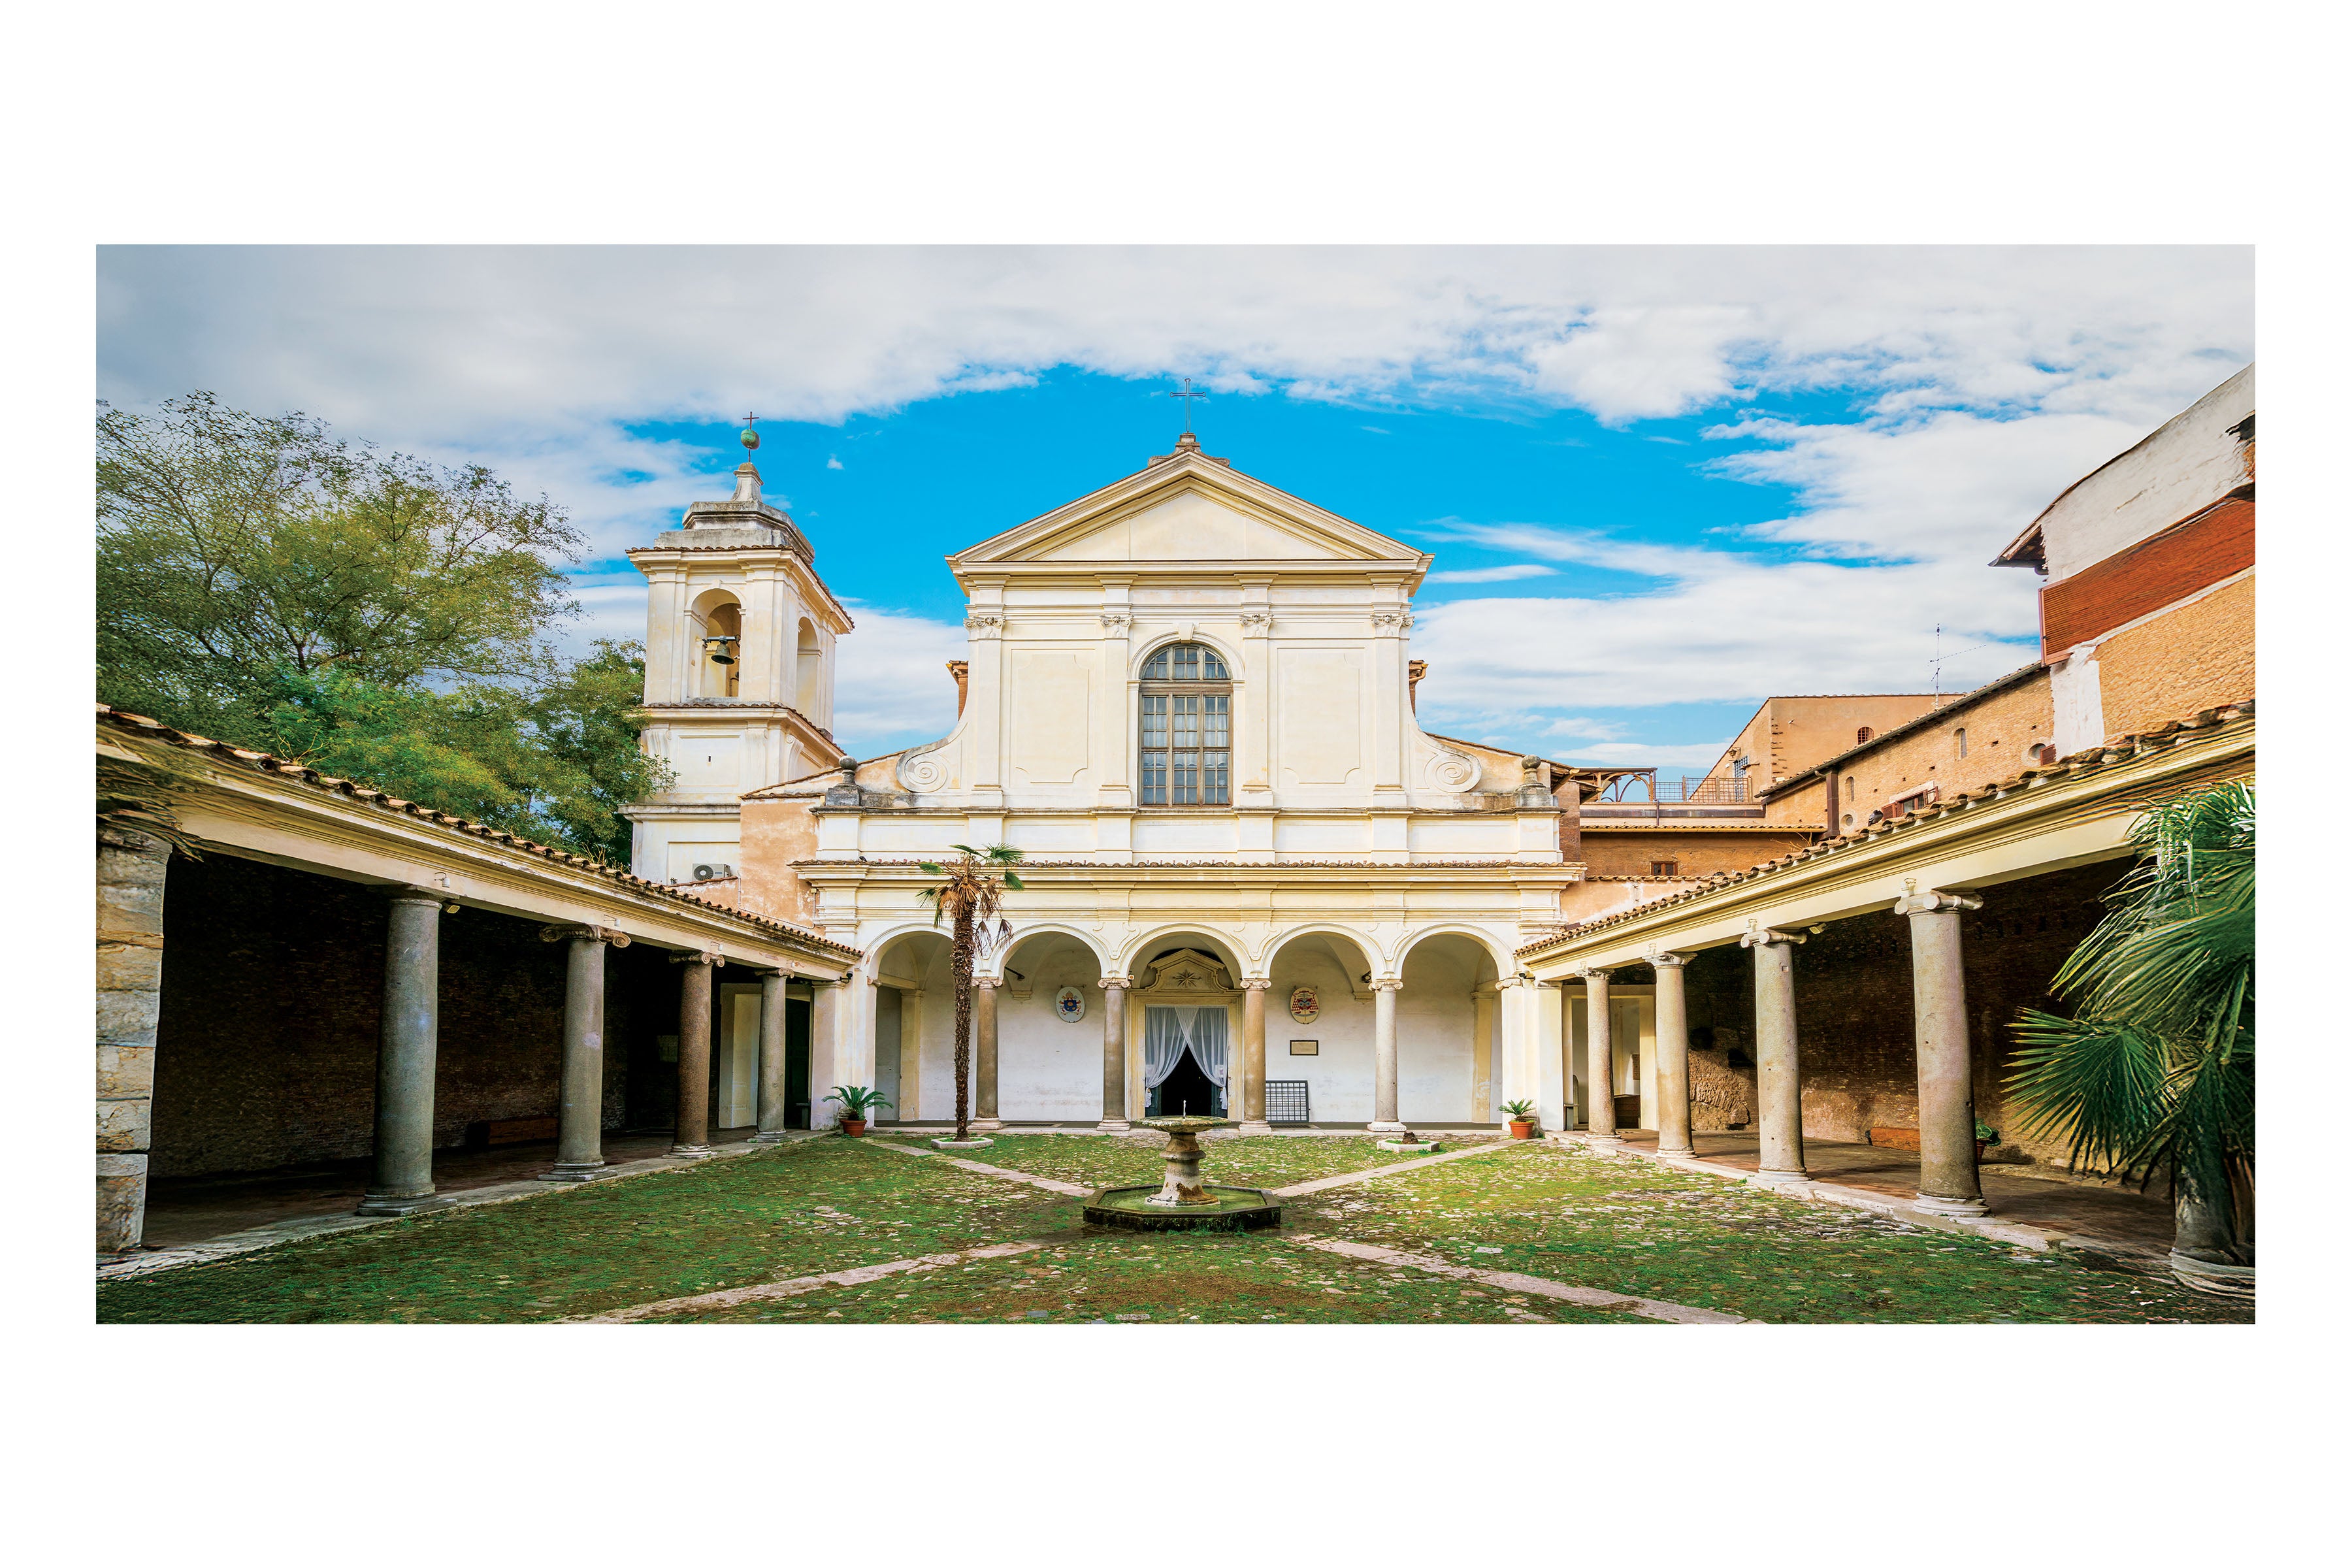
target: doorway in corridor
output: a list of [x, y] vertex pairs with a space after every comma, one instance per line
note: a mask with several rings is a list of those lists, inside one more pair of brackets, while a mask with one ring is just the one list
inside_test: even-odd
[[1187, 1051], [1153, 1092], [1149, 1115], [1223, 1115], [1222, 1097], [1216, 1086]]

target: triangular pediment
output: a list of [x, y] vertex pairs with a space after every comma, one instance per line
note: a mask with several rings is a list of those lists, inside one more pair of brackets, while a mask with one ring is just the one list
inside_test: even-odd
[[1220, 562], [1396, 563], [1424, 568], [1428, 558], [1412, 548], [1201, 456], [1187, 454], [1157, 461], [1142, 471], [952, 556], [957, 569], [992, 564]]

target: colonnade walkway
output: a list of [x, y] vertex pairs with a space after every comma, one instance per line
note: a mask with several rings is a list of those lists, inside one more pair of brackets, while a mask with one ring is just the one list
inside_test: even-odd
[[[2018, 1168], [1986, 1163], [1976, 1169], [1990, 1223], [2036, 1227], [2098, 1250], [2160, 1258], [2171, 1248], [2175, 1219], [2169, 1196], [2020, 1173]], [[1908, 1208], [1921, 1184], [1918, 1151], [1806, 1138], [1803, 1142], [1805, 1168], [1811, 1182], [1883, 1196]], [[1695, 1154], [1675, 1161], [1752, 1174], [1761, 1168], [1760, 1136], [1752, 1132], [1692, 1132]], [[1655, 1156], [1659, 1134], [1654, 1130], [1622, 1129], [1616, 1133], [1627, 1152]]]

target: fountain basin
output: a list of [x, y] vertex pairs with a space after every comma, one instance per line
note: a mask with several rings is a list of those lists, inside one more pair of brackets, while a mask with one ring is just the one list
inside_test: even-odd
[[1209, 1201], [1171, 1205], [1152, 1202], [1164, 1189], [1150, 1184], [1106, 1188], [1097, 1192], [1083, 1207], [1086, 1223], [1144, 1231], [1240, 1231], [1276, 1226], [1281, 1223], [1281, 1205], [1265, 1189], [1204, 1184], [1199, 1189]]

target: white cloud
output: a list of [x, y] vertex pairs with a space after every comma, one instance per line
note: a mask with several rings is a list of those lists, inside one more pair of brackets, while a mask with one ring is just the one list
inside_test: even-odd
[[1492, 567], [1428, 573], [1425, 581], [1433, 584], [1475, 584], [1508, 581], [1557, 574], [1556, 568], [1531, 563], [1525, 563]]
[[859, 756], [877, 755], [947, 735], [957, 717], [955, 686], [944, 664], [968, 656], [965, 628], [907, 613], [851, 602], [856, 631], [838, 643], [834, 732], [839, 744]]
[[843, 470], [844, 465], [837, 457], [829, 456], [826, 461], [826, 468], [830, 470]]

